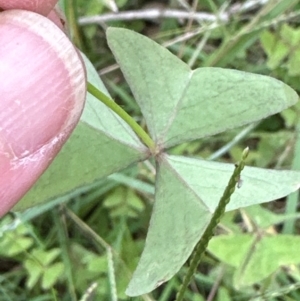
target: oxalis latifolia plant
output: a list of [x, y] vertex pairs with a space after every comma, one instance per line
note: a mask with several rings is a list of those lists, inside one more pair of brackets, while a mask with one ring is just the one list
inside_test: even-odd
[[[150, 292], [174, 276], [187, 260], [195, 249], [192, 259], [192, 264], [182, 287], [177, 296], [177, 300], [183, 300], [184, 291], [213, 232], [224, 210], [232, 210], [281, 198], [298, 189], [300, 184], [300, 172], [269, 170], [245, 166], [241, 177], [248, 149], [243, 152], [240, 162], [234, 165], [168, 154], [168, 149], [184, 142], [206, 137], [265, 118], [295, 104], [299, 100], [295, 91], [285, 84], [270, 77], [221, 68], [201, 68], [192, 70], [183, 62], [163, 47], [141, 35], [129, 30], [111, 27], [107, 31], [107, 41], [129, 85], [146, 121], [148, 133], [129, 115], [113, 101], [89, 61], [84, 57], [88, 73], [88, 89], [89, 93], [86, 106], [78, 126], [51, 166], [15, 208], [19, 210], [40, 202], [63, 196], [70, 196], [81, 192], [97, 180], [136, 162], [152, 158], [156, 161], [155, 201], [144, 250], [139, 263], [126, 291], [127, 296], [137, 296]], [[239, 189], [234, 189], [240, 182], [242, 176], [243, 184]]]

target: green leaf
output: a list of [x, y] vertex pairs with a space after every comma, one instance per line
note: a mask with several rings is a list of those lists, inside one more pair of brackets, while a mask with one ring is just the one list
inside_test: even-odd
[[[245, 259], [247, 253], [255, 242], [255, 236], [248, 234], [235, 234], [233, 235], [222, 235], [212, 238], [209, 243], [208, 247], [208, 251], [210, 252], [221, 261], [236, 268], [240, 266]], [[231, 255], [234, 254], [234, 256]]]
[[140, 107], [146, 120], [148, 128], [152, 137], [161, 148], [166, 148], [186, 141], [208, 136], [267, 117], [280, 111], [296, 103], [298, 99], [297, 94], [290, 87], [279, 81], [270, 77], [233, 70], [218, 68], [200, 68], [192, 71], [188, 66], [166, 49], [147, 38], [132, 31], [118, 28], [108, 28], [107, 33], [108, 43], [115, 56]]
[[1, 226], [0, 235], [1, 238], [0, 243], [0, 255], [4, 257], [12, 257], [25, 252], [32, 246], [34, 242], [33, 238], [29, 236], [31, 232], [30, 226], [26, 224], [22, 223], [20, 224], [14, 229], [6, 226], [11, 223], [11, 219], [9, 216], [5, 216], [1, 222]]
[[158, 171], [156, 181], [155, 203], [147, 236], [146, 244], [141, 258], [139, 264], [125, 293], [130, 296], [135, 296], [147, 293], [154, 289], [171, 278], [179, 269], [184, 263], [194, 247], [203, 233], [210, 219], [211, 215], [208, 208], [197, 195], [191, 189], [187, 189], [186, 184], [178, 174], [174, 174], [174, 172], [168, 163], [166, 157], [161, 157], [158, 167]]
[[40, 250], [39, 251], [38, 255], [34, 253], [33, 253], [37, 258], [39, 255], [39, 259], [43, 264], [44, 266], [48, 265], [58, 257], [61, 252], [61, 250], [56, 248], [54, 248], [45, 252], [46, 251]]
[[[291, 56], [289, 60], [287, 65], [289, 74], [289, 76], [299, 76], [300, 74], [299, 66], [300, 62], [300, 57], [299, 59], [300, 53], [300, 49], [296, 51], [291, 55]], [[299, 43], [300, 45], [300, 40]]]
[[217, 296], [217, 300], [215, 301], [232, 301], [232, 299], [230, 295], [229, 289], [226, 288], [221, 286], [222, 287], [219, 287]]
[[245, 212], [255, 224], [255, 225], [261, 229], [265, 229], [273, 225], [276, 225], [285, 221], [300, 218], [300, 213], [284, 214], [276, 214], [258, 205], [254, 205], [256, 206], [251, 206], [244, 209]]
[[[61, 151], [43, 175], [32, 188], [14, 208], [14, 210], [23, 210], [29, 207], [56, 197], [67, 194], [82, 187], [89, 185], [99, 179], [123, 168], [146, 157], [146, 147], [141, 143], [136, 135], [126, 123], [113, 112], [103, 104], [88, 93], [84, 111], [80, 121], [73, 133]], [[88, 73], [88, 80], [99, 89], [108, 95], [108, 93], [105, 88], [97, 73], [90, 62], [83, 55]]]
[[260, 42], [262, 47], [269, 58], [273, 55], [274, 49], [276, 42], [275, 35], [270, 32], [271, 31], [265, 30], [265, 32], [264, 30], [260, 36]]
[[57, 258], [61, 251], [57, 248], [53, 248], [53, 249], [45, 251], [41, 249], [34, 249], [31, 254], [34, 259], [35, 260], [39, 262], [41, 267], [43, 266], [47, 266], [48, 265]]
[[268, 56], [268, 60], [267, 63], [268, 67], [272, 70], [278, 67], [281, 63], [286, 57], [289, 53], [290, 49], [289, 48], [280, 38], [281, 37], [277, 37], [272, 33], [268, 31], [264, 31], [261, 35], [260, 37], [261, 43], [264, 49]]
[[111, 217], [122, 217], [126, 216], [136, 218], [138, 217], [140, 213], [145, 207], [143, 203], [139, 197], [135, 193], [132, 189], [128, 189], [127, 187], [119, 186], [108, 195], [105, 199], [103, 205], [108, 208], [110, 213]]
[[[298, 30], [287, 24], [283, 24], [280, 31], [280, 35], [283, 43], [284, 42], [289, 47], [294, 48], [298, 46], [299, 46], [300, 36], [300, 30]], [[295, 49], [290, 49], [290, 51], [293, 51]]]
[[42, 282], [42, 287], [45, 291], [46, 290], [52, 287], [58, 281], [59, 277], [63, 274], [64, 270], [65, 267], [64, 267], [63, 263], [56, 263], [46, 268], [44, 275], [43, 273]]
[[31, 256], [25, 261], [24, 265], [27, 271], [28, 271], [29, 277], [27, 281], [27, 287], [32, 288], [36, 284], [40, 277], [42, 277], [42, 287], [45, 289], [51, 287], [53, 283], [55, 283], [58, 278], [63, 271], [64, 267], [62, 263], [57, 263], [51, 264], [57, 257], [60, 253], [60, 249], [54, 248], [53, 249], [45, 251], [41, 249], [35, 249], [31, 252]]
[[[267, 202], [281, 198], [299, 189], [300, 185], [300, 172], [288, 170], [275, 170], [258, 168], [254, 167], [246, 166], [242, 173], [242, 187], [236, 190], [226, 208], [227, 211], [236, 209], [256, 204]], [[184, 179], [192, 190], [197, 192], [206, 205], [210, 209], [210, 213], [214, 211], [221, 197], [231, 175], [234, 169], [234, 164], [221, 163], [192, 158], [177, 156], [165, 156], [168, 162], [176, 174]]]
[[29, 289], [31, 289], [35, 286], [43, 272], [39, 263], [31, 259], [29, 259], [24, 262], [24, 266], [28, 273], [28, 278], [26, 284]]
[[300, 238], [292, 235], [282, 235], [270, 236], [259, 234], [255, 235], [241, 234], [236, 235], [230, 235], [214, 237], [209, 244], [208, 249], [211, 253], [222, 261], [237, 268], [234, 274], [234, 283], [236, 288], [240, 288], [257, 283], [266, 278], [282, 266], [300, 263], [299, 253], [300, 243]]
[[[196, 159], [162, 154], [158, 159], [158, 170], [156, 182], [156, 189], [155, 202], [144, 250], [137, 268], [126, 292], [130, 297], [150, 292], [158, 286], [172, 277], [180, 268], [188, 258], [207, 226], [234, 169], [234, 164], [227, 164]], [[300, 172], [292, 171], [280, 171], [263, 169], [246, 166], [242, 173], [242, 186], [235, 191], [226, 209], [231, 210], [280, 198], [298, 189], [300, 185]]]
[[3, 238], [2, 238], [0, 255], [1, 254], [3, 256], [12, 257], [24, 252], [25, 251], [31, 246], [33, 245], [33, 239], [29, 237], [15, 237], [15, 235], [10, 235], [10, 233], [6, 233], [8, 234]]

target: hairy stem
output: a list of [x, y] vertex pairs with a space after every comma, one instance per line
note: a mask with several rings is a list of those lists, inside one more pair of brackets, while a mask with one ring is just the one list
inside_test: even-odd
[[207, 247], [210, 240], [213, 235], [214, 231], [225, 211], [225, 206], [229, 203], [231, 196], [234, 192], [236, 187], [240, 182], [240, 176], [243, 169], [245, 165], [245, 160], [249, 151], [248, 146], [243, 152], [241, 161], [235, 165], [234, 171], [223, 194], [215, 211], [208, 226], [200, 240], [196, 246], [191, 256], [190, 266], [176, 297], [176, 301], [182, 301], [186, 290], [198, 266], [202, 256]]

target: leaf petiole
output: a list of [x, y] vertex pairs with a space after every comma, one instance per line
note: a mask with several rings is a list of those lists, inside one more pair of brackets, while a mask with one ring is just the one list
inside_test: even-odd
[[88, 81], [87, 87], [87, 91], [92, 95], [102, 102], [124, 120], [132, 129], [138, 136], [145, 145], [149, 148], [152, 153], [155, 153], [155, 143], [142, 127], [125, 111], [117, 104], [110, 98], [102, 92], [89, 82]]

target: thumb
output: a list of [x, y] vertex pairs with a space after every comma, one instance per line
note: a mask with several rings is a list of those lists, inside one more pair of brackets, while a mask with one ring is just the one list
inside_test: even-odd
[[32, 12], [17, 10], [11, 10], [0, 13], [0, 79], [1, 83], [0, 90], [0, 216], [6, 213], [29, 189], [48, 166], [56, 155], [73, 130], [79, 119], [83, 108], [86, 91], [85, 71], [79, 55], [74, 47], [62, 31], [46, 18]]
[[15, 9], [19, 9], [26, 10], [38, 13], [42, 15], [47, 16], [54, 7], [58, 0], [0, 0], [0, 8], [4, 10]]

